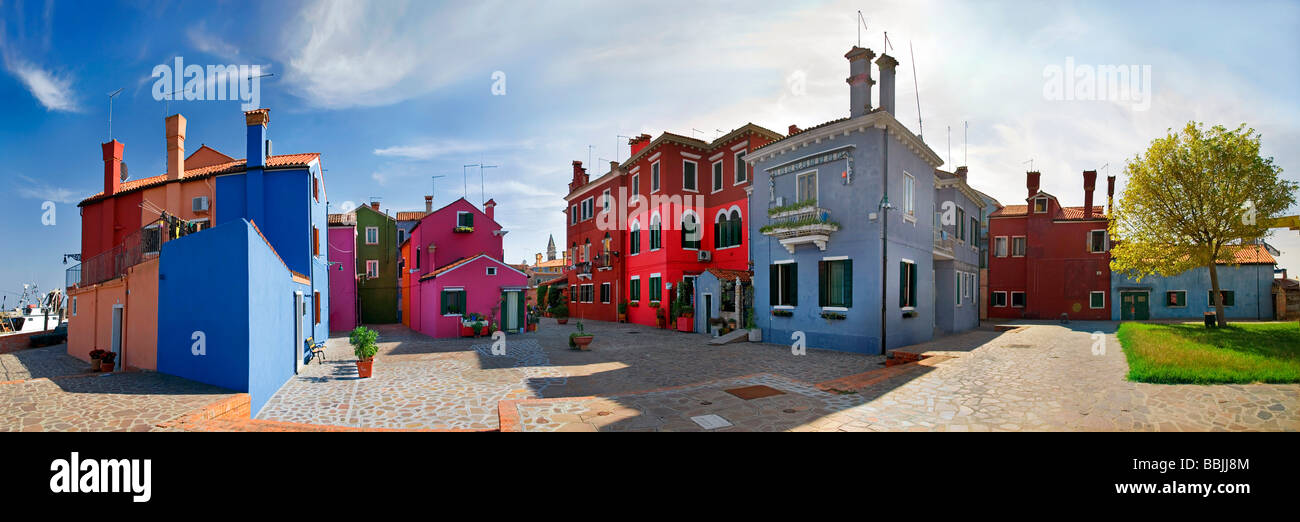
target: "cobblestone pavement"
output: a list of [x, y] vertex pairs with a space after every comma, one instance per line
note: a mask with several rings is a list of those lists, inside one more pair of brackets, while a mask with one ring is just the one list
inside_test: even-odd
[[65, 343], [52, 346], [20, 350], [15, 352], [0, 354], [0, 382], [73, 375], [88, 372], [90, 368], [88, 363], [66, 354], [67, 349]]
[[498, 427], [497, 401], [549, 397], [572, 397], [606, 395], [694, 384], [703, 381], [767, 372], [813, 382], [880, 367], [883, 357], [810, 349], [806, 355], [793, 356], [787, 346], [743, 343], [720, 346], [707, 345], [708, 337], [634, 325], [588, 321], [585, 329], [597, 336], [589, 352], [568, 349], [568, 334], [576, 330], [576, 320], [562, 326], [547, 318], [537, 332], [508, 336], [505, 355], [492, 355], [490, 339], [431, 339], [399, 325], [379, 325], [379, 351], [371, 379], [358, 379], [348, 340], [341, 333], [327, 341], [326, 364], [312, 363], [284, 386], [257, 415], [257, 419], [359, 427], [425, 429], [494, 429]]
[[231, 394], [228, 390], [176, 377], [150, 372], [126, 372], [50, 379], [40, 378], [16, 383], [0, 384], [0, 431], [149, 431], [158, 429], [157, 425]]
[[[845, 395], [820, 392], [810, 384], [775, 376], [764, 376], [715, 382], [674, 390], [558, 401], [522, 401], [515, 404], [520, 429], [545, 431], [702, 430], [690, 417], [712, 413], [722, 417], [734, 426], [719, 429], [815, 431], [1130, 431], [1192, 431], [1245, 430], [1296, 431], [1300, 426], [1300, 385], [1162, 385], [1127, 382], [1127, 364], [1113, 332], [1115, 323], [1075, 323], [1067, 327], [1046, 322], [1012, 333], [971, 332], [908, 350], [961, 356], [929, 366], [918, 365]], [[722, 390], [761, 382], [788, 393], [743, 402]], [[1094, 355], [1094, 331], [1104, 342]]]

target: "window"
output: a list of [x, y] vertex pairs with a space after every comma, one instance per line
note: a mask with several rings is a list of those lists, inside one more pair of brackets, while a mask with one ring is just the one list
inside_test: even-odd
[[1105, 299], [1106, 291], [1090, 291], [1090, 309], [1101, 309], [1105, 307]]
[[1043, 197], [1035, 199], [1033, 204], [1034, 208], [1033, 213], [1047, 213], [1048, 202], [1047, 198]]
[[819, 305], [823, 307], [852, 307], [852, 260], [828, 260], [819, 262], [818, 266], [819, 276]]
[[77, 315], [77, 297], [73, 296], [70, 300], [71, 304], [70, 308], [72, 317]]
[[1092, 230], [1089, 234], [1089, 239], [1088, 243], [1089, 247], [1089, 252], [1094, 253], [1103, 253], [1107, 251], [1107, 230]]
[[640, 251], [640, 227], [639, 222], [634, 221], [631, 226], [629, 242], [630, 255], [637, 255]]
[[320, 245], [319, 228], [312, 226], [313, 248], [313, 256], [320, 256]]
[[959, 207], [956, 211], [957, 240], [964, 243], [967, 239], [966, 234], [966, 221], [964, 209]]
[[797, 263], [783, 263], [769, 266], [770, 302], [771, 306], [797, 306]]
[[693, 249], [698, 250], [701, 245], [701, 238], [702, 234], [696, 217], [694, 213], [687, 213], [682, 216], [681, 233], [681, 244], [683, 249]]
[[746, 165], [743, 159], [745, 156], [747, 151], [741, 150], [735, 154], [735, 183], [739, 184], [747, 181], [747, 170]]
[[963, 296], [969, 300], [972, 296], [975, 279], [973, 273], [963, 273], [965, 283], [963, 291]]
[[442, 315], [459, 315], [465, 313], [466, 297], [466, 292], [462, 289], [444, 289], [441, 294], [441, 311]]
[[590, 251], [590, 240], [586, 239], [584, 244], [580, 252], [580, 260], [585, 262], [591, 260]]
[[319, 185], [318, 180], [314, 175], [312, 178], [313, 196], [315, 201], [319, 202]]
[[365, 243], [368, 245], [373, 245], [378, 244], [379, 240], [379, 234], [378, 227], [366, 227], [365, 232]]
[[593, 302], [594, 292], [594, 284], [584, 284], [580, 286], [580, 296], [579, 301], [583, 303], [589, 303]]
[[636, 302], [640, 302], [641, 293], [640, 276], [630, 278], [629, 287], [629, 301]]
[[[1221, 290], [1220, 293], [1222, 300], [1223, 306], [1234, 306], [1235, 302], [1235, 292], [1230, 290]], [[1210, 307], [1214, 307], [1216, 304], [1213, 297], [1213, 290], [1209, 290], [1207, 293], [1207, 301]]]
[[718, 214], [715, 220], [714, 232], [715, 248], [718, 249], [738, 246], [742, 243], [743, 221], [739, 210], [732, 210], [729, 216], [725, 211]]
[[572, 205], [570, 211], [570, 224], [575, 224], [578, 222], [579, 214], [577, 205]]
[[1007, 236], [999, 236], [995, 237], [994, 248], [996, 257], [1007, 257], [1008, 251]]
[[915, 180], [913, 176], [908, 173], [904, 172], [904, 212], [908, 215], [915, 215], [914, 206], [914, 190]]
[[314, 293], [313, 297], [314, 309], [314, 324], [320, 324], [321, 310], [321, 295], [318, 291]]
[[899, 306], [902, 308], [915, 308], [917, 301], [917, 271], [915, 262], [907, 260], [900, 260], [899, 285]]
[[723, 162], [720, 160], [712, 164], [712, 181], [711, 192], [719, 192], [723, 187]]
[[955, 284], [954, 288], [955, 294], [955, 301], [957, 306], [961, 306], [962, 291], [965, 283], [965, 280], [962, 272], [955, 272]]
[[973, 215], [970, 220], [970, 242], [973, 246], [979, 244], [979, 240], [980, 238], [979, 234], [980, 226], [979, 219]]
[[490, 267], [486, 267], [486, 275], [489, 276], [493, 276], [497, 275], [497, 267], [493, 267], [489, 266]]
[[406, 230], [399, 228], [397, 231], [398, 244], [405, 242], [407, 235]]
[[690, 191], [698, 191], [697, 183], [698, 181], [697, 170], [698, 166], [696, 162], [683, 160], [683, 190]]
[[997, 307], [1005, 307], [1007, 304], [1007, 291], [996, 291], [992, 293], [991, 302], [992, 306]]
[[413, 246], [415, 251], [414, 267], [413, 268], [417, 270], [420, 268], [421, 254], [422, 249], [417, 247]]
[[592, 218], [594, 214], [594, 198], [589, 197], [581, 202], [581, 213], [580, 220], [586, 220]]
[[652, 216], [650, 227], [649, 248], [652, 252], [661, 248], [661, 221], [658, 215]]
[[611, 283], [605, 282], [601, 283], [600, 290], [600, 302], [605, 304], [609, 304], [611, 299]]
[[1012, 237], [1012, 257], [1024, 257], [1026, 254], [1026, 238], [1023, 236]]
[[379, 264], [378, 260], [372, 260], [367, 260], [365, 265], [366, 269], [366, 275], [367, 279], [373, 279], [379, 277]]
[[612, 203], [611, 193], [610, 189], [604, 189], [602, 196], [602, 210], [608, 210]]
[[652, 301], [660, 301], [662, 294], [662, 286], [661, 277], [658, 275], [652, 275], [649, 279], [649, 289], [648, 287], [649, 299]]
[[634, 197], [639, 195], [639, 174], [634, 174], [631, 178], [631, 195]]
[[660, 163], [655, 161], [651, 168], [651, 193], [658, 192], [660, 189]]
[[1011, 306], [1023, 308], [1026, 305], [1025, 294], [1023, 291], [1011, 291]]
[[800, 174], [796, 177], [796, 201], [799, 202], [813, 200], [817, 199], [817, 184], [816, 171], [813, 171]]
[[1177, 308], [1186, 307], [1186, 291], [1178, 290], [1180, 291], [1166, 291], [1165, 304], [1168, 307], [1175, 307]]

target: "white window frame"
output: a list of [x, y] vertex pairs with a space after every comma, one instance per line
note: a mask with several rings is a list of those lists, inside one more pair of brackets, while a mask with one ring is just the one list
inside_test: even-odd
[[[996, 299], [992, 299], [991, 306], [996, 307], [1007, 307], [1009, 303], [1008, 298], [1007, 291], [995, 291], [991, 295]], [[1000, 295], [1001, 297], [1001, 304], [998, 304], [998, 300], [995, 298]]]
[[485, 275], [488, 276], [496, 276], [498, 272], [497, 267], [492, 266], [488, 266], [485, 270]]
[[711, 183], [713, 183], [710, 193], [716, 193], [722, 190], [725, 185], [725, 167], [722, 159], [719, 159], [711, 164]]
[[[814, 169], [806, 171], [794, 175], [795, 184], [794, 191], [794, 199], [793, 203], [812, 199], [820, 202], [819, 194], [820, 186], [818, 176], [818, 171]], [[809, 175], [813, 178], [814, 193], [812, 198], [800, 197], [799, 190], [800, 185], [799, 181], [804, 175]]]
[[[652, 252], [660, 250], [662, 248], [663, 238], [662, 240], [663, 231], [662, 220], [659, 214], [657, 213], [652, 214], [649, 227], [648, 227], [650, 235], [648, 241], [649, 246], [652, 246], [648, 250]], [[658, 222], [658, 245], [654, 245], [655, 223]]]
[[955, 276], [956, 290], [955, 288], [956, 304], [957, 307], [963, 307], [962, 295], [966, 282], [964, 273], [960, 271], [955, 271]]
[[747, 171], [743, 157], [747, 155], [747, 150], [741, 150], [736, 152], [733, 156], [735, 163], [733, 170], [734, 181], [733, 186], [749, 182]]
[[639, 195], [639, 173], [631, 175], [631, 195], [634, 197]]
[[[641, 288], [640, 282], [641, 276], [637, 275], [635, 276], [631, 276], [629, 279], [631, 286], [635, 288], [638, 294], [635, 299], [629, 299], [630, 302], [639, 303], [642, 297], [640, 294]], [[629, 297], [632, 297], [629, 292]]]
[[[685, 192], [699, 193], [699, 162], [694, 160], [684, 159], [682, 161], [682, 190]], [[687, 170], [686, 166], [688, 163], [694, 166], [694, 189], [686, 188]]]
[[602, 210], [608, 210], [612, 202], [611, 191], [610, 189], [605, 189], [602, 194]]
[[[379, 261], [374, 259], [367, 259], [365, 263], [366, 271], [366, 279], [376, 279], [380, 277], [379, 270]], [[371, 269], [372, 265], [374, 267], [373, 276]]]
[[[378, 227], [371, 227], [367, 226], [365, 230], [365, 244], [370, 245], [377, 245], [379, 242], [379, 231]], [[374, 235], [374, 241], [371, 240], [371, 235], [372, 231]]]
[[662, 187], [661, 186], [662, 176], [661, 174], [660, 161], [654, 161], [651, 166], [651, 194], [658, 193]]
[[611, 283], [607, 282], [601, 282], [601, 291], [604, 295], [604, 299], [601, 299], [601, 303], [606, 304], [610, 304], [612, 297], [612, 287]]
[[994, 251], [995, 257], [1003, 258], [1008, 257], [1010, 250], [1010, 241], [1008, 236], [995, 236], [994, 241]]
[[[1011, 257], [1025, 257], [1027, 253], [1027, 240], [1026, 236], [1011, 236]], [[1023, 240], [1024, 249], [1020, 254], [1016, 254], [1014, 246], [1017, 238]]]
[[[1031, 211], [1036, 214], [1041, 213], [1046, 213], [1050, 206], [1048, 202], [1048, 198], [1044, 197], [1036, 197], [1033, 201], [1031, 207]], [[1041, 201], [1043, 208], [1042, 210], [1038, 210], [1038, 205]]]
[[72, 296], [70, 300], [70, 306], [71, 316], [77, 316], [77, 296]]
[[[640, 254], [641, 248], [641, 238], [639, 233], [643, 230], [638, 220], [633, 220], [629, 228], [629, 243], [628, 248], [629, 252], [628, 256], [636, 256]], [[633, 232], [638, 232], [634, 239]]]
[[904, 180], [904, 214], [915, 217], [915, 204], [914, 200], [915, 192], [915, 177], [906, 171], [903, 172]]
[[1187, 308], [1188, 306], [1187, 296], [1188, 294], [1187, 290], [1167, 290], [1166, 293], [1183, 293], [1183, 300], [1184, 304], [1181, 306], [1164, 304], [1166, 308]]
[[[918, 264], [914, 260], [903, 258], [899, 260], [906, 264], [912, 265], [911, 273], [916, 282], [917, 289], [920, 290], [920, 286], [919, 277], [917, 273]], [[913, 304], [909, 306], [902, 306], [900, 310], [907, 311], [912, 311], [916, 309], [916, 304], [918, 300], [916, 295], [910, 295], [910, 300]], [[910, 282], [905, 282], [906, 284], [900, 286], [899, 290], [900, 294], [909, 291], [911, 286]]]
[[1022, 297], [1022, 301], [1027, 302], [1026, 296], [1024, 291], [1010, 291], [1008, 298], [1008, 306], [1015, 308], [1023, 308], [1026, 306], [1023, 304], [1018, 306], [1013, 304], [1015, 295], [1019, 293]]
[[572, 205], [570, 209], [570, 224], [576, 224], [579, 219], [579, 205]]
[[[1104, 309], [1106, 301], [1106, 291], [1089, 291], [1089, 309]], [[1101, 294], [1102, 298], [1102, 302], [1101, 306], [1093, 306], [1092, 301], [1092, 297], [1096, 294]]]
[[[1108, 233], [1106, 229], [1094, 229], [1089, 231], [1087, 238], [1087, 248], [1089, 253], [1104, 253], [1108, 251]], [[1102, 250], [1093, 250], [1093, 238], [1099, 231], [1102, 235]]]

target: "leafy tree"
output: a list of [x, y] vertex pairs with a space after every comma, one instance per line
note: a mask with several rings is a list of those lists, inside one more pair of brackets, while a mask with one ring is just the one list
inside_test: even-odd
[[1274, 218], [1294, 203], [1297, 183], [1280, 179], [1281, 169], [1271, 159], [1260, 157], [1260, 134], [1242, 125], [1233, 130], [1215, 126], [1207, 130], [1198, 122], [1189, 122], [1181, 132], [1169, 131], [1165, 137], [1155, 139], [1145, 153], [1134, 157], [1126, 165], [1127, 187], [1112, 211], [1109, 234], [1118, 241], [1111, 251], [1111, 270], [1134, 274], [1137, 279], [1154, 274], [1168, 277], [1202, 265], [1209, 270], [1218, 325], [1225, 326], [1216, 262], [1233, 263], [1234, 246], [1263, 238]]

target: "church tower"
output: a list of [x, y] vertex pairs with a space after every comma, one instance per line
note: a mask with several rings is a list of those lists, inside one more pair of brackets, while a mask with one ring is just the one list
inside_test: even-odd
[[549, 239], [547, 250], [547, 260], [551, 261], [555, 260], [557, 254], [554, 239], [552, 234]]

